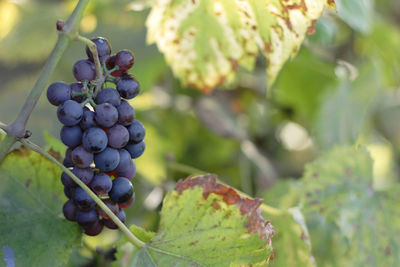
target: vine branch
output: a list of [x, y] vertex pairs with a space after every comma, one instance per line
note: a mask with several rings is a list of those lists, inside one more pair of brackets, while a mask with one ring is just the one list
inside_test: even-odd
[[60, 168], [70, 176], [81, 188], [85, 190], [101, 209], [103, 209], [106, 213], [118, 226], [122, 232], [126, 235], [133, 245], [140, 249], [146, 244], [140, 240], [127, 228], [125, 224], [121, 222], [117, 216], [112, 212], [94, 192], [76, 176], [67, 168], [56, 159], [47, 152], [37, 145], [30, 141], [26, 139], [21, 139], [20, 142], [32, 150], [40, 154], [48, 159]]

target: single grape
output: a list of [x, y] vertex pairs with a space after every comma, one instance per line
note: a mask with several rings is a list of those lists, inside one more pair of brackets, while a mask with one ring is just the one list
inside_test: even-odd
[[63, 206], [63, 213], [65, 218], [70, 221], [76, 221], [76, 216], [77, 208], [73, 201], [72, 200], [68, 200]]
[[69, 85], [64, 82], [54, 82], [48, 87], [47, 91], [47, 95], [48, 101], [52, 104], [56, 106], [58, 106], [66, 101], [71, 99], [71, 89]]
[[131, 124], [134, 121], [135, 117], [135, 112], [132, 106], [125, 100], [121, 100], [121, 104], [117, 107], [118, 115], [118, 122], [122, 125], [127, 126]]
[[63, 160], [63, 165], [68, 168], [71, 167], [73, 167], [72, 159], [71, 156], [72, 148], [67, 148], [66, 152], [65, 153], [64, 162]]
[[[103, 219], [102, 222], [104, 225], [105, 226], [110, 229], [118, 229], [118, 227], [115, 223], [115, 222], [110, 219]], [[126, 215], [124, 211], [123, 210], [119, 210], [119, 212], [115, 215], [123, 222], [125, 222], [126, 218]]]
[[107, 131], [108, 143], [109, 146], [115, 148], [121, 148], [125, 146], [128, 142], [130, 136], [128, 131], [127, 128], [119, 124], [116, 124]]
[[120, 209], [124, 209], [128, 207], [134, 202], [135, 198], [135, 194], [133, 194], [131, 198], [127, 201], [123, 203], [119, 203], [118, 205]]
[[[97, 48], [98, 55], [100, 62], [105, 62], [108, 57], [110, 56], [111, 52], [111, 46], [107, 39], [106, 39], [102, 37], [97, 37], [93, 39], [90, 41], [94, 42]], [[88, 46], [86, 46], [86, 53], [89, 59], [94, 62], [94, 58], [93, 55]]]
[[115, 124], [118, 120], [118, 112], [117, 110], [112, 104], [108, 103], [104, 103], [96, 106], [95, 115], [96, 122], [100, 125], [104, 127], [110, 127]]
[[115, 56], [115, 65], [117, 65], [118, 66], [120, 71], [125, 71], [129, 69], [133, 66], [134, 62], [134, 57], [133, 52], [132, 52], [128, 50], [120, 50]]
[[67, 187], [76, 187], [78, 186], [67, 173], [63, 172], [61, 176], [61, 180], [63, 185]]
[[83, 113], [83, 110], [81, 105], [75, 101], [71, 100], [67, 100], [57, 108], [57, 116], [60, 122], [67, 126], [72, 126], [77, 124], [81, 121]]
[[76, 213], [76, 220], [78, 223], [80, 225], [84, 227], [87, 226], [89, 226], [98, 222], [99, 220], [99, 216], [97, 210], [92, 208], [85, 211], [81, 210], [78, 210]]
[[106, 133], [100, 128], [96, 127], [94, 127], [87, 130], [83, 133], [82, 141], [85, 148], [87, 150], [94, 153], [98, 153], [102, 151], [106, 148], [108, 141]]
[[108, 147], [101, 152], [95, 155], [94, 160], [96, 167], [102, 171], [106, 172], [114, 170], [118, 165], [120, 160], [120, 158], [118, 150]]
[[71, 147], [75, 147], [81, 144], [82, 140], [82, 131], [80, 127], [78, 126], [74, 126], [70, 127], [66, 126], [63, 126], [60, 133], [61, 140], [66, 146]]
[[87, 59], [83, 59], [76, 62], [73, 67], [73, 74], [76, 80], [81, 81], [91, 81], [96, 79], [96, 69], [95, 64], [91, 61]]
[[114, 202], [119, 203], [123, 203], [129, 200], [132, 196], [134, 192], [133, 187], [130, 181], [126, 178], [122, 177], [117, 177], [119, 178], [114, 179], [112, 183], [112, 188], [110, 192], [109, 193], [110, 199]]
[[128, 179], [128, 180], [132, 180], [135, 177], [136, 173], [136, 165], [133, 160], [130, 159], [130, 162], [127, 169], [121, 171], [117, 171], [118, 178], [119, 177], [124, 177]]
[[78, 177], [81, 181], [87, 185], [90, 184], [94, 176], [94, 171], [90, 168], [81, 168], [75, 167], [72, 171], [73, 174]]
[[85, 168], [89, 167], [91, 163], [92, 163], [94, 158], [93, 154], [84, 149], [84, 147], [82, 146], [78, 146], [72, 151], [71, 155], [72, 161], [74, 164], [76, 166], [80, 168]]
[[72, 199], [73, 195], [74, 195], [75, 187], [73, 187], [65, 186], [64, 188], [64, 192], [65, 196], [69, 199]]
[[131, 76], [127, 74], [124, 74], [117, 82], [116, 87], [121, 97], [122, 97], [126, 99], [131, 99], [135, 97], [139, 94], [140, 86], [138, 81]]
[[136, 143], [131, 143], [124, 147], [130, 154], [133, 159], [140, 157], [144, 152], [145, 148], [145, 143], [143, 140], [142, 142], [135, 144]]
[[79, 82], [75, 82], [70, 84], [71, 91], [71, 99], [79, 103], [82, 103], [84, 99], [84, 96], [72, 96], [75, 93], [82, 93], [83, 91], [83, 84]]
[[86, 130], [90, 128], [98, 126], [97, 125], [95, 119], [95, 113], [88, 108], [84, 106], [83, 111], [83, 115], [79, 125], [84, 130]]
[[123, 149], [119, 149], [118, 151], [120, 155], [120, 160], [119, 164], [115, 170], [118, 172], [121, 171], [127, 170], [129, 167], [132, 160], [130, 154], [127, 150]]
[[91, 183], [90, 188], [98, 195], [106, 195], [111, 189], [112, 185], [112, 181], [110, 177], [106, 174], [104, 173], [100, 173], [95, 175]]
[[[93, 199], [89, 196], [89, 194], [80, 187], [77, 187], [74, 191], [73, 200], [75, 204], [80, 210], [85, 211], [91, 210], [95, 205], [95, 203]], [[77, 215], [77, 220], [79, 224], [79, 216], [79, 212]]]
[[[106, 206], [115, 214], [117, 214], [119, 210], [119, 207], [117, 203], [113, 202], [109, 199], [107, 199], [103, 201]], [[105, 219], [109, 219], [110, 218], [105, 212], [105, 211], [98, 206], [97, 205], [97, 209], [100, 216]]]
[[129, 132], [129, 140], [133, 142], [134, 143], [139, 143], [144, 140], [145, 134], [145, 128], [143, 124], [140, 121], [136, 120], [131, 124], [127, 128]]
[[113, 88], [104, 88], [104, 89], [100, 91], [96, 98], [96, 103], [98, 104], [109, 103], [116, 107], [120, 105], [121, 101], [118, 91]]
[[87, 226], [83, 227], [84, 231], [85, 234], [91, 236], [95, 236], [101, 233], [102, 230], [104, 226], [102, 223], [102, 222], [99, 221], [95, 223]]

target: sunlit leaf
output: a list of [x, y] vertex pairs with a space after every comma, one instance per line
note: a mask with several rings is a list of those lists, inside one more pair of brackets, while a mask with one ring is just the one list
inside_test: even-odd
[[327, 5], [334, 6], [334, 0], [321, 0], [307, 1], [303, 0], [283, 1], [243, 0], [239, 1], [227, 0], [170, 0], [166, 1], [158, 0], [154, 4], [147, 21], [149, 43], [157, 43], [159, 49], [166, 55], [166, 60], [173, 70], [175, 75], [186, 85], [197, 88], [206, 92], [217, 86], [234, 79], [236, 69], [241, 66], [252, 70], [256, 57], [260, 51], [266, 57], [268, 65], [267, 69], [268, 83], [272, 84], [285, 61], [296, 54], [309, 28], [314, 27], [314, 23]]

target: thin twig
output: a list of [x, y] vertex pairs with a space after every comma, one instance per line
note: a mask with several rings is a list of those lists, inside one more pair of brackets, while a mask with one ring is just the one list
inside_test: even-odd
[[37, 145], [30, 141], [26, 139], [22, 139], [19, 141], [25, 145], [25, 146], [38, 153], [42, 155], [48, 159], [55, 164], [71, 177], [81, 188], [85, 190], [101, 209], [103, 209], [106, 213], [118, 226], [123, 233], [127, 235], [128, 238], [131, 242], [134, 245], [139, 249], [145, 245], [145, 243], [138, 239], [119, 219], [103, 202], [96, 194], [92, 192], [90, 188], [86, 185], [76, 176], [67, 168], [56, 159]]

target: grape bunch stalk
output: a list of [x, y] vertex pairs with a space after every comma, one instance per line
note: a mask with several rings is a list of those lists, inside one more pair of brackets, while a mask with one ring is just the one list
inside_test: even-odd
[[[61, 81], [52, 83], [47, 90], [47, 97], [50, 103], [57, 106], [57, 117], [63, 125], [60, 133], [61, 141], [68, 147], [63, 164], [68, 168], [97, 195], [101, 198], [109, 209], [124, 223], [126, 217], [124, 210], [134, 202], [135, 196], [131, 181], [136, 175], [136, 166], [133, 160], [141, 156], [145, 149], [145, 129], [142, 123], [135, 119], [136, 115], [134, 109], [126, 100], [136, 97], [139, 92], [139, 82], [127, 72], [134, 65], [134, 54], [128, 50], [122, 50], [112, 56], [110, 42], [104, 38], [98, 37], [91, 40], [97, 47], [98, 56], [104, 75], [104, 81], [100, 86], [96, 77], [96, 68], [95, 61], [90, 49], [86, 45], [86, 53], [88, 58], [77, 61], [73, 67], [73, 75], [77, 81], [70, 84]], [[119, 228], [110, 218], [94, 201], [85, 190], [78, 186], [68, 174], [64, 172], [61, 176], [65, 194], [69, 200], [63, 205], [63, 212], [66, 219], [77, 222], [87, 235], [98, 235], [102, 230], [104, 226], [111, 229]]]

